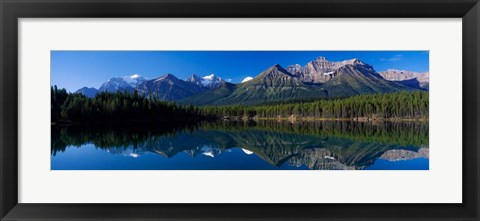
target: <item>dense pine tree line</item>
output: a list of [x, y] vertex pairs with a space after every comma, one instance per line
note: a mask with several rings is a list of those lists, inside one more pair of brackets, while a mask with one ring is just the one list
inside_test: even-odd
[[53, 86], [52, 88], [51, 86], [51, 122], [55, 122], [62, 118], [62, 113], [61, 115], [62, 110], [62, 106], [69, 95], [65, 89], [58, 89], [57, 86]]
[[190, 106], [179, 106], [172, 102], [159, 101], [153, 98], [151, 99], [140, 95], [136, 92], [132, 93], [123, 92], [115, 93], [107, 93], [105, 92], [97, 94], [94, 98], [88, 98], [81, 94], [75, 93], [67, 93], [65, 89], [58, 90], [56, 86], [51, 88], [52, 96], [51, 100], [52, 114], [52, 122], [67, 121], [91, 123], [98, 123], [133, 122], [142, 121], [146, 122], [159, 121], [197, 120], [202, 118], [197, 108]]
[[367, 118], [387, 119], [396, 118], [427, 119], [429, 111], [429, 105], [428, 92], [417, 91], [413, 92], [406, 92], [379, 94], [371, 94], [355, 96], [341, 99], [323, 99], [314, 101], [289, 103], [268, 105], [244, 106], [240, 105], [222, 106], [212, 106], [202, 107], [201, 111], [204, 115], [212, 117], [247, 117], [251, 118], [255, 117], [262, 118], [285, 118], [293, 116], [300, 117], [327, 118], [340, 118], [351, 119], [368, 117]]

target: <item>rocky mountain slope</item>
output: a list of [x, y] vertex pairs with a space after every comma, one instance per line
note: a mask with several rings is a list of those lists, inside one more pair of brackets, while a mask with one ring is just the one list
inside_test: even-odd
[[316, 59], [308, 63], [304, 66], [300, 66], [299, 64], [287, 66], [286, 70], [296, 76], [304, 82], [309, 83], [323, 83], [327, 81], [332, 80], [336, 75], [336, 71], [340, 68], [346, 65], [367, 65], [358, 59], [352, 59], [343, 61], [335, 62], [328, 61], [325, 57], [317, 57]]
[[218, 77], [213, 74], [206, 76], [202, 77], [198, 77], [198, 76], [194, 74], [185, 79], [186, 82], [190, 82], [196, 84], [200, 86], [202, 86], [212, 89], [210, 88], [215, 88], [219, 86], [221, 84], [225, 82], [222, 78]]
[[172, 101], [188, 97], [199, 93], [205, 91], [205, 88], [201, 86], [194, 83], [184, 81], [177, 78], [171, 74], [167, 74], [160, 77], [151, 80], [145, 81], [139, 85], [135, 89], [141, 94], [147, 96], [154, 97], [161, 100]]
[[408, 84], [411, 86], [416, 86], [416, 87], [428, 90], [429, 86], [429, 72], [423, 72], [423, 73], [404, 70], [388, 69], [388, 70], [378, 73], [385, 79], [391, 81], [396, 81], [402, 84]]
[[[319, 88], [306, 85], [298, 78], [294, 76], [278, 64], [265, 70], [253, 79], [237, 85], [235, 88], [231, 87], [227, 90], [216, 89], [209, 93], [201, 94], [191, 99], [179, 102], [185, 103], [194, 102], [194, 104], [201, 105], [211, 104], [216, 105], [241, 104], [247, 105], [264, 103], [269, 102], [294, 100], [297, 99], [309, 99], [317, 97], [326, 97], [327, 93]], [[210, 103], [211, 92], [217, 94], [218, 99], [217, 99]]]
[[[178, 102], [180, 103], [200, 105], [219, 105], [240, 104], [244, 105], [261, 104], [271, 102], [280, 102], [298, 100], [306, 100], [322, 98], [334, 98], [351, 96], [370, 93], [387, 93], [405, 90], [416, 90], [405, 85], [383, 79], [378, 73], [374, 71], [373, 67], [356, 59], [352, 59], [344, 62], [338, 62], [337, 65], [330, 65], [328, 71], [332, 77], [328, 80], [325, 78], [323, 83], [315, 83], [303, 81], [303, 75], [293, 74], [279, 65], [275, 65], [267, 69], [258, 75], [253, 79], [237, 85], [235, 88], [231, 87], [227, 90], [221, 90], [215, 89]], [[212, 94], [215, 94], [215, 99], [212, 101]]]

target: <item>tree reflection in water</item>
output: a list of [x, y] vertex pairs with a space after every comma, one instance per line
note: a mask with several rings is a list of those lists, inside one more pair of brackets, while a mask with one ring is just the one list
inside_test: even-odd
[[81, 147], [87, 144], [93, 144], [96, 148], [116, 154], [123, 154], [127, 153], [134, 158], [148, 152], [154, 153], [170, 158], [182, 152], [194, 157], [201, 155], [213, 157], [233, 148], [241, 148], [246, 154], [254, 154], [270, 164], [276, 166], [286, 164], [294, 166], [305, 166], [311, 169], [319, 170], [326, 169], [363, 169], [371, 165], [378, 159], [393, 161], [405, 160], [417, 158], [428, 158], [428, 123], [414, 122], [377, 122], [327, 121], [292, 122], [272, 120], [268, 121], [236, 121], [202, 122], [193, 124], [163, 125], [81, 126], [72, 126], [64, 127], [52, 126], [52, 157], [72, 147]]

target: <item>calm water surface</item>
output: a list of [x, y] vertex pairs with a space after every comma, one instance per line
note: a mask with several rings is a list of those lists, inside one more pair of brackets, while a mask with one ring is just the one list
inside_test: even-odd
[[429, 170], [428, 123], [405, 122], [365, 123], [345, 121], [321, 121], [296, 123], [272, 121], [241, 122], [205, 122], [187, 125], [174, 125], [170, 124], [143, 126], [136, 125], [108, 127], [92, 126], [84, 126], [52, 127], [51, 170], [57, 170], [365, 170]]

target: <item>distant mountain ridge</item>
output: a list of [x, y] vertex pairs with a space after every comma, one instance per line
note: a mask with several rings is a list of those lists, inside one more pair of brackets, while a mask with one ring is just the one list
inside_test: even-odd
[[130, 84], [130, 85], [134, 87], [137, 86], [147, 80], [138, 74], [134, 74], [130, 76], [126, 76], [122, 78], [125, 81]]
[[429, 88], [429, 72], [415, 72], [406, 70], [388, 69], [387, 70], [379, 73], [384, 79], [391, 81], [396, 81], [401, 83], [402, 84], [408, 84], [417, 86], [420, 88], [428, 90]]
[[129, 76], [112, 78], [106, 82], [102, 84], [98, 90], [100, 92], [115, 92], [120, 91], [133, 92], [135, 88], [146, 80], [138, 74], [136, 74]]
[[161, 100], [172, 101], [188, 97], [207, 90], [205, 88], [192, 82], [188, 82], [181, 80], [177, 78], [172, 74], [168, 74], [151, 80], [145, 81], [136, 87], [136, 90], [141, 94], [147, 96], [154, 97]]
[[388, 69], [384, 71], [378, 73], [387, 80], [395, 81], [399, 81], [408, 80], [416, 78], [420, 82], [429, 82], [429, 72], [415, 72], [406, 70]]
[[91, 98], [95, 97], [95, 96], [98, 92], [99, 91], [95, 88], [91, 87], [92, 88], [87, 87], [83, 87], [74, 92], [76, 93], [80, 93], [83, 94], [87, 97]]
[[[223, 105], [238, 104], [247, 105], [289, 101], [347, 97], [361, 94], [378, 93], [388, 93], [400, 91], [419, 90], [428, 90], [428, 73], [420, 73], [390, 69], [384, 72], [377, 73], [372, 66], [356, 58], [342, 61], [329, 61], [324, 57], [318, 57], [304, 66], [296, 65], [290, 65], [285, 68], [278, 64], [271, 66], [254, 77], [247, 77], [240, 83], [236, 84], [230, 83], [213, 74], [202, 77], [193, 74], [184, 80], [179, 79], [170, 73], [151, 80], [147, 80], [137, 74], [125, 77], [113, 78], [102, 84], [97, 92], [113, 92], [122, 91], [131, 92], [136, 91], [143, 95], [156, 98], [160, 100], [173, 101], [183, 104], [206, 105]], [[90, 97], [95, 94], [94, 88], [83, 88], [76, 91]]]
[[222, 78], [218, 77], [213, 74], [207, 76], [201, 77], [196, 76], [198, 75], [193, 74], [192, 75], [186, 78], [185, 80], [186, 82], [190, 82], [200, 86], [203, 86], [209, 88], [214, 88], [218, 87], [221, 83], [225, 82]]

